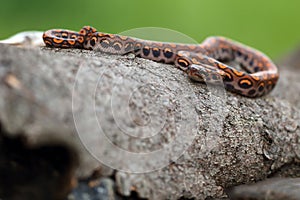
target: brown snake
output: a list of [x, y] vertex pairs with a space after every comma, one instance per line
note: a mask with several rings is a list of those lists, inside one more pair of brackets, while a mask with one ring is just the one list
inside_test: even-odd
[[[99, 32], [94, 28], [89, 26], [85, 26], [78, 32], [67, 30], [62, 30], [54, 29], [46, 31], [43, 35], [44, 42], [48, 47], [69, 48], [80, 48], [99, 51], [114, 54], [124, 55], [129, 53], [133, 53], [137, 56], [159, 62], [176, 64], [175, 66], [186, 72], [191, 79], [201, 82], [216, 83], [222, 80], [226, 89], [244, 96], [251, 97], [259, 97], [268, 93], [273, 89], [277, 82], [279, 75], [276, 65], [265, 55], [259, 51], [239, 43], [223, 37], [210, 37], [200, 44], [185, 44], [165, 43], [145, 40], [124, 36]], [[234, 61], [240, 64], [244, 71], [241, 71], [223, 63], [226, 61]]]

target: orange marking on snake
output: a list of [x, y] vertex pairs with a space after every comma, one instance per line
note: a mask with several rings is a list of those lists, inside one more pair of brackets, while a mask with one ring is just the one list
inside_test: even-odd
[[178, 62], [182, 62], [183, 63], [187, 66], [190, 64], [185, 60], [183, 59], [179, 59]]
[[236, 69], [231, 70], [234, 71], [232, 72], [238, 76], [243, 76], [244, 74], [244, 72], [235, 70]]
[[225, 64], [219, 63], [218, 66], [220, 69], [226, 69], [228, 67], [224, 65]]
[[200, 62], [195, 58], [192, 59], [193, 64], [200, 64]]
[[68, 37], [68, 35], [69, 34], [65, 33], [60, 34], [63, 36], [61, 37]]
[[53, 42], [58, 43], [59, 44], [63, 42], [65, 40], [61, 39], [53, 38]]
[[242, 84], [244, 84], [244, 83], [248, 85], [252, 85], [252, 82], [246, 79], [242, 80], [239, 82]]
[[74, 40], [68, 40], [68, 43], [71, 45], [73, 45], [77, 42]]
[[83, 43], [84, 41], [84, 37], [83, 36], [79, 36], [77, 39], [79, 43]]
[[254, 80], [259, 81], [260, 79], [260, 78], [254, 75], [252, 76], [251, 76]]
[[126, 36], [120, 36], [121, 39], [125, 41], [126, 40], [129, 38]]

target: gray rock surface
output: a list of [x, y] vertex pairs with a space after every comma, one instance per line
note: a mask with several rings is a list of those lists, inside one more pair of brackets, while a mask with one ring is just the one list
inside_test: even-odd
[[[29, 149], [60, 144], [64, 145], [74, 154], [64, 166], [69, 166], [69, 170], [57, 170], [64, 181], [64, 187], [57, 188], [57, 193], [66, 194], [74, 179], [85, 178], [98, 171], [99, 176], [114, 177], [116, 190], [123, 196], [128, 196], [134, 192], [141, 198], [154, 199], [177, 199], [181, 197], [201, 199], [210, 198], [226, 198], [225, 189], [232, 186], [256, 181], [275, 176], [299, 177], [300, 159], [300, 112], [295, 100], [288, 101], [289, 95], [282, 99], [279, 94], [288, 94], [282, 84], [290, 74], [282, 74], [280, 83], [270, 95], [256, 99], [245, 98], [225, 91], [220, 87], [207, 86], [189, 80], [184, 73], [170, 65], [157, 63], [132, 56], [118, 56], [83, 50], [49, 49], [25, 49], [4, 45], [0, 45], [0, 108], [0, 123], [3, 130], [0, 134], [10, 138], [22, 135], [26, 140], [25, 148]], [[290, 94], [299, 93], [300, 87], [296, 86]], [[23, 182], [16, 182], [15, 190], [23, 186]], [[0, 162], [7, 159], [1, 155]], [[0, 198], [4, 192], [0, 190]], [[0, 182], [0, 187], [6, 182]]]
[[280, 59], [277, 62], [280, 67], [280, 73], [282, 78], [279, 79], [279, 84], [278, 82], [277, 90], [274, 91], [274, 95], [275, 95], [279, 98], [292, 104], [299, 110], [300, 110], [300, 81], [299, 77], [300, 71], [300, 48], [298, 47]]
[[266, 200], [264, 199], [273, 200], [298, 200], [300, 196], [300, 178], [272, 178], [274, 179], [270, 179], [263, 181], [257, 183], [252, 185], [244, 185], [238, 186], [234, 188], [230, 191], [228, 192], [231, 200], [245, 200], [249, 199], [256, 200]]

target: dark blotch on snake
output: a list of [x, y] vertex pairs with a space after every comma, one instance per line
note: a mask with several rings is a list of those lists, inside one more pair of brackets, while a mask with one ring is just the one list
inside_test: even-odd
[[103, 48], [108, 48], [109, 46], [109, 41], [107, 40], [101, 40], [100, 43]]
[[259, 92], [262, 92], [264, 90], [264, 86], [262, 85], [260, 85], [258, 89]]
[[116, 51], [120, 51], [121, 49], [121, 48], [119, 43], [115, 43], [113, 46]]
[[167, 58], [171, 58], [173, 56], [173, 52], [169, 51], [164, 51], [164, 56]]
[[250, 80], [246, 78], [247, 79], [241, 79], [238, 83], [239, 87], [244, 88], [242, 89], [247, 89], [251, 88], [253, 84]]
[[256, 66], [255, 68], [254, 66], [254, 72], [256, 72], [260, 71], [260, 67]]
[[95, 46], [95, 40], [93, 38], [91, 41], [90, 39], [90, 44], [91, 46]]
[[238, 57], [240, 57], [242, 54], [238, 49], [236, 52]]
[[232, 74], [226, 73], [224, 80], [226, 82], [232, 82], [233, 80], [232, 76], [230, 75]]
[[143, 52], [144, 56], [148, 56], [150, 53], [150, 49], [148, 48], [143, 48]]
[[155, 57], [159, 57], [160, 55], [160, 50], [158, 49], [152, 49], [153, 56]]
[[249, 65], [252, 66], [253, 66], [254, 62], [253, 58], [251, 61], [250, 59]]
[[251, 96], [255, 94], [256, 91], [253, 89], [249, 91], [248, 94], [249, 95]]
[[133, 43], [129, 42], [131, 43], [127, 43], [125, 46], [125, 52], [131, 52], [133, 47]]

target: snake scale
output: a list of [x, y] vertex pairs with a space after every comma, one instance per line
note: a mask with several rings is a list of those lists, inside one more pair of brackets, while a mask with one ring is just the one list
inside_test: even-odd
[[[174, 64], [177, 67], [186, 72], [191, 79], [201, 82], [216, 83], [221, 80], [227, 90], [234, 92], [247, 97], [259, 97], [268, 93], [273, 89], [277, 82], [279, 75], [276, 65], [263, 53], [250, 47], [223, 37], [209, 37], [200, 44], [183, 44], [159, 42], [146, 40], [113, 34], [99, 32], [94, 28], [90, 26], [85, 26], [78, 32], [67, 30], [54, 29], [44, 32], [43, 37], [44, 42], [48, 47], [65, 48], [79, 48], [91, 50], [95, 50], [107, 53], [123, 55], [133, 53], [137, 56], [159, 62]], [[224, 63], [226, 61], [235, 62], [240, 65], [243, 71], [237, 69]]]

